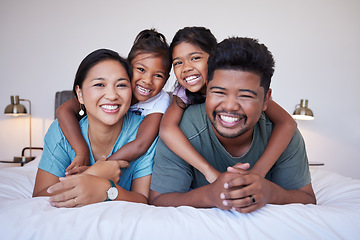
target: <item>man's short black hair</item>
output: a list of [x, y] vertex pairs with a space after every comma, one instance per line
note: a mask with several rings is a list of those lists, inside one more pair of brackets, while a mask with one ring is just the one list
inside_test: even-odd
[[215, 70], [239, 70], [247, 72], [251, 72], [260, 75], [260, 84], [264, 89], [266, 94], [270, 86], [271, 79], [273, 75], [275, 62], [271, 53], [264, 44], [260, 44], [256, 39], [249, 38], [231, 37], [220, 42], [210, 56], [208, 60], [208, 82], [212, 80]]

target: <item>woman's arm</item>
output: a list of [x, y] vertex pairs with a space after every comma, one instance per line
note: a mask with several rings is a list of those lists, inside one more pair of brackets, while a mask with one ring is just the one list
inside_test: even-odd
[[268, 106], [265, 113], [274, 125], [270, 138], [265, 150], [262, 155], [250, 171], [252, 172], [256, 172], [264, 177], [274, 164], [286, 148], [290, 142], [296, 130], [297, 126], [296, 122], [285, 110], [272, 100], [269, 100]]
[[136, 139], [126, 144], [109, 157], [108, 160], [120, 160], [131, 161], [136, 159], [145, 154], [156, 138], [158, 134], [160, 122], [162, 118], [163, 114], [161, 113], [153, 113], [146, 116], [141, 123], [137, 132]]
[[88, 146], [85, 141], [81, 132], [79, 124], [78, 113], [80, 109], [80, 104], [77, 99], [73, 97], [73, 98], [69, 100], [57, 108], [56, 113], [60, 127], [66, 138], [74, 150], [76, 154], [75, 158], [65, 171], [68, 172], [75, 167], [85, 166], [89, 166], [89, 151]]
[[[196, 150], [191, 144], [187, 138], [179, 127], [179, 124], [181, 120], [184, 110], [182, 107], [185, 107], [181, 99], [174, 95], [172, 101], [169, 107], [165, 113], [160, 125], [159, 136], [169, 148], [171, 150], [177, 155], [183, 159], [204, 174], [208, 182], [213, 183], [216, 179], [220, 173], [207, 162]], [[179, 107], [178, 102], [180, 105]]]
[[[94, 203], [102, 202], [107, 199], [107, 195], [106, 191], [111, 187], [111, 185], [108, 179], [83, 173], [82, 174], [74, 175], [64, 178], [60, 178], [60, 182], [50, 187], [47, 191], [52, 195], [50, 199], [51, 205], [57, 207], [71, 207], [82, 206]], [[149, 175], [133, 180], [132, 184], [131, 191], [128, 191], [116, 184], [116, 188], [118, 189], [118, 195], [115, 200], [143, 203], [147, 204], [151, 177], [151, 175]], [[56, 192], [61, 192], [58, 194], [53, 194]]]
[[52, 174], [41, 169], [38, 169], [35, 181], [35, 183], [32, 197], [46, 196], [50, 196], [50, 195], [47, 191], [48, 188], [53, 185], [59, 182], [59, 178], [56, 176]]

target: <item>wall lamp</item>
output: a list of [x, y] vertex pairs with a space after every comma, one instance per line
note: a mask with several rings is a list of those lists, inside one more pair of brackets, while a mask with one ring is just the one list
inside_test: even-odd
[[23, 156], [19, 157], [14, 157], [14, 162], [18, 162], [25, 163], [31, 161], [35, 159], [36, 158], [32, 156], [32, 143], [31, 138], [32, 140], [31, 133], [31, 104], [30, 100], [26, 99], [20, 99], [18, 95], [13, 95], [15, 96], [10, 96], [11, 104], [7, 105], [5, 109], [4, 114], [7, 115], [17, 116], [22, 115], [26, 115], [27, 111], [24, 105], [20, 104], [20, 101], [24, 101], [28, 102], [29, 106], [29, 130], [30, 128], [29, 141], [30, 146], [29, 148], [30, 152], [30, 156], [28, 157]]
[[297, 104], [295, 107], [295, 109], [292, 116], [294, 119], [301, 120], [312, 120], [314, 119], [314, 115], [311, 109], [308, 108], [308, 100], [306, 99], [301, 99], [300, 104]]

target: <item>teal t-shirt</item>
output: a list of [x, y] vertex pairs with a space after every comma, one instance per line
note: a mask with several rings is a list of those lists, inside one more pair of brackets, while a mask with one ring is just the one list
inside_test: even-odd
[[[191, 106], [185, 111], [179, 126], [194, 147], [214, 168], [221, 172], [225, 172], [228, 166], [232, 166], [239, 162], [244, 163], [249, 163], [252, 168], [265, 149], [272, 131], [273, 125], [263, 113], [258, 122], [254, 127], [253, 140], [249, 150], [241, 157], [232, 157], [221, 144], [213, 131], [211, 123], [207, 117], [205, 110], [204, 104], [199, 104]], [[176, 155], [159, 139], [156, 151], [151, 185], [151, 189], [160, 193], [179, 192], [185, 192], [208, 184], [203, 174]], [[305, 186], [311, 181], [304, 141], [299, 131], [296, 131], [291, 141], [286, 149], [265, 177], [267, 179], [286, 189], [298, 189]]]
[[[56, 119], [48, 129], [44, 139], [44, 150], [39, 164], [39, 168], [52, 174], [59, 177], [65, 176], [65, 170], [70, 164], [76, 155], [60, 128], [58, 121]], [[131, 188], [131, 184], [132, 180], [138, 178], [152, 174], [153, 162], [157, 140], [156, 139], [145, 154], [136, 160], [130, 162], [130, 167], [121, 169], [122, 173], [118, 185], [129, 191]], [[144, 117], [136, 115], [135, 113], [129, 111], [124, 117], [122, 130], [109, 156], [116, 152], [120, 148], [127, 143], [134, 140], [139, 126]], [[88, 136], [88, 120], [85, 116], [79, 123], [82, 134], [90, 149], [90, 144]], [[90, 165], [94, 165], [95, 161], [91, 151], [90, 152]]]

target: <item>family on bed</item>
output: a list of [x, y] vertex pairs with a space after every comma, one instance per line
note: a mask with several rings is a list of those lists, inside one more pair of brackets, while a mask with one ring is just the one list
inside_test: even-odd
[[[274, 72], [274, 59], [267, 47], [254, 39], [234, 37], [228, 38], [219, 43], [209, 29], [202, 27], [185, 27], [177, 32], [169, 47], [163, 34], [151, 29], [139, 32], [126, 60], [117, 53], [107, 49], [96, 50], [84, 58], [77, 71], [73, 87], [74, 97], [57, 109], [58, 120], [53, 121], [44, 139], [44, 150], [38, 167], [33, 196], [50, 196], [49, 201], [53, 207], [77, 207], [99, 202], [117, 200], [136, 202], [161, 206], [179, 206], [184, 205], [202, 208], [216, 207], [225, 210], [232, 209], [242, 213], [252, 212], [268, 204], [286, 204], [290, 203], [315, 204], [316, 200], [312, 187], [304, 141], [292, 117], [271, 99], [270, 83]], [[177, 82], [171, 98], [163, 89], [173, 66]]]

